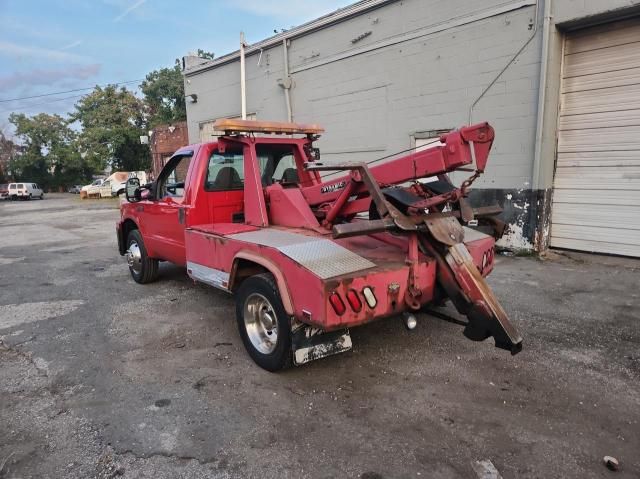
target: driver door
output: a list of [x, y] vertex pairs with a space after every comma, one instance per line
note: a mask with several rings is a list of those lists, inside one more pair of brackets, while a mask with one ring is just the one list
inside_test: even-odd
[[158, 258], [180, 265], [186, 264], [185, 251], [185, 228], [186, 220], [185, 185], [193, 154], [173, 156], [161, 172], [156, 183], [154, 199], [146, 203], [144, 209], [147, 220], [146, 229], [146, 235], [152, 243], [152, 248]]

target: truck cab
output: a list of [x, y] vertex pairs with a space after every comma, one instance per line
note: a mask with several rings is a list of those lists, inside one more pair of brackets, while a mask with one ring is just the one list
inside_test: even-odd
[[[482, 280], [493, 268], [494, 237], [461, 225], [462, 209], [443, 214], [441, 204], [460, 202], [460, 192], [451, 185], [392, 187], [418, 177], [435, 176], [471, 161], [470, 144], [479, 162], [486, 160], [493, 136], [488, 125], [453, 133], [442, 142], [448, 145], [369, 169], [366, 165], [322, 165], [313, 143], [322, 131], [318, 126], [225, 120], [218, 127], [227, 133], [216, 142], [184, 146], [171, 157], [154, 182], [143, 186], [137, 178], [129, 179], [117, 231], [120, 255], [125, 255], [134, 281], [144, 284], [156, 280], [160, 260], [186, 267], [189, 278], [235, 294], [238, 329], [249, 354], [259, 366], [274, 372], [291, 364], [297, 365], [352, 348], [348, 329], [381, 318], [403, 314], [414, 323], [412, 312], [450, 297], [470, 319], [464, 334], [477, 341], [493, 335], [497, 346], [517, 352], [522, 342]], [[333, 171], [328, 180], [321, 177], [322, 171]], [[461, 287], [473, 290], [459, 295]]]

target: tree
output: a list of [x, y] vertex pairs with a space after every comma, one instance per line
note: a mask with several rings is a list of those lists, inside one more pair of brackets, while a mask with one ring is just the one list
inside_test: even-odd
[[179, 65], [176, 64], [173, 68], [164, 68], [149, 73], [141, 85], [141, 89], [147, 105], [149, 114], [149, 124], [152, 127], [162, 124], [172, 123], [186, 120], [186, 111], [184, 87], [184, 82]]
[[9, 173], [8, 168], [10, 162], [15, 156], [17, 152], [17, 146], [13, 141], [6, 137], [2, 131], [0, 131], [0, 183], [4, 183], [8, 181], [8, 177]]
[[[184, 82], [180, 65], [180, 60], [176, 59], [174, 67], [170, 68], [162, 68], [149, 73], [143, 82], [140, 86], [148, 109], [150, 127], [154, 127], [162, 124], [169, 124], [186, 120], [186, 112]], [[212, 60], [215, 57], [213, 53], [198, 49], [197, 56], [204, 59]]]
[[198, 49], [197, 52], [197, 56], [204, 59], [213, 60], [214, 58], [214, 53], [208, 52], [202, 49]]
[[150, 165], [150, 154], [148, 146], [140, 144], [140, 136], [146, 135], [147, 127], [144, 111], [144, 103], [129, 91], [124, 88], [119, 89], [115, 86], [111, 85], [104, 88], [96, 87], [92, 93], [82, 98], [75, 106], [75, 111], [70, 115], [71, 121], [78, 121], [82, 129], [78, 139], [79, 150], [86, 161], [95, 168], [102, 169], [109, 165], [115, 170], [130, 171], [147, 170]]
[[14, 155], [10, 162], [10, 169], [12, 174], [17, 181], [30, 181], [35, 182], [47, 188], [55, 188], [76, 183], [90, 176], [92, 172], [91, 167], [86, 164], [75, 147], [76, 135], [70, 127], [67, 121], [60, 116], [41, 113], [32, 117], [14, 113], [9, 116], [9, 121], [14, 125], [16, 135], [22, 142], [24, 151], [19, 155]]

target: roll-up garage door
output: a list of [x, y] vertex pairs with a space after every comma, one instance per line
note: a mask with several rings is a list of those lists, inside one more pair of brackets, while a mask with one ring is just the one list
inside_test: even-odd
[[558, 148], [553, 200], [551, 236], [551, 246], [562, 248], [640, 257], [640, 18], [590, 28], [568, 34], [565, 44], [558, 139]]

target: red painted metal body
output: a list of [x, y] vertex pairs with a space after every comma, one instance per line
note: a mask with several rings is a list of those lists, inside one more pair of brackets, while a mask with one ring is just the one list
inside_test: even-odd
[[[437, 272], [444, 264], [420, 246], [418, 227], [426, 230], [415, 221], [416, 231], [400, 236], [384, 230], [340, 239], [331, 226], [347, 223], [359, 225], [354, 215], [368, 211], [373, 203], [399, 225], [411, 229], [406, 217], [382, 199], [379, 188], [446, 173], [473, 163], [476, 171], [484, 171], [493, 139], [493, 129], [486, 123], [448, 133], [441, 138], [444, 145], [404, 156], [370, 168], [344, 166], [346, 173], [323, 182], [319, 165], [309, 154], [313, 138], [263, 137], [249, 135], [223, 136], [218, 142], [189, 146], [177, 151], [173, 157], [191, 156], [182, 197], [160, 197], [152, 187], [151, 199], [123, 204], [118, 229], [121, 246], [129, 229], [136, 228], [142, 233], [149, 256], [185, 266], [193, 278], [232, 292], [248, 274], [267, 271], [274, 275], [287, 313], [299, 321], [328, 331], [355, 326], [380, 318], [420, 308], [436, 299]], [[208, 191], [205, 184], [213, 154], [241, 154], [243, 158], [243, 190]], [[270, 182], [264, 164], [264, 151], [290, 155], [294, 162], [297, 178], [294, 185], [283, 180]], [[473, 262], [482, 276], [488, 275], [493, 266], [494, 239], [485, 234], [464, 242]], [[324, 273], [327, 266], [304, 258], [318, 254], [319, 249], [326, 250], [323, 262], [346, 256], [360, 265], [351, 270], [338, 268], [339, 274]], [[346, 310], [340, 315], [328, 300], [336, 292], [342, 300]], [[454, 189], [444, 195], [450, 200], [459, 200], [465, 191]], [[291, 243], [309, 251], [298, 252]]]

